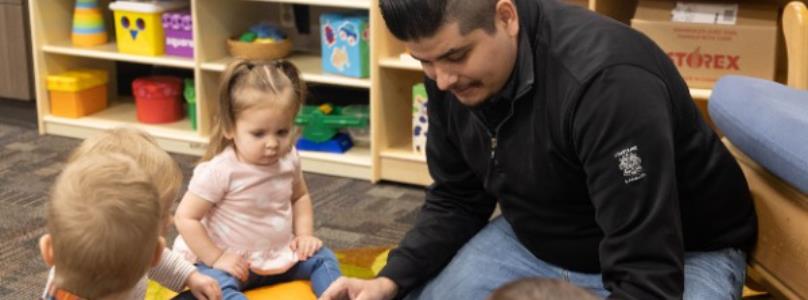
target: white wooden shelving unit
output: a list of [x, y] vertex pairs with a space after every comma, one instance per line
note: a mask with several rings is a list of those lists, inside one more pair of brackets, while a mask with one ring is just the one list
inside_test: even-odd
[[[358, 79], [327, 74], [322, 71], [319, 55], [296, 52], [290, 59], [301, 69], [303, 77], [307, 82], [353, 89], [368, 90], [370, 95], [371, 142], [369, 147], [356, 147], [344, 154], [302, 152], [304, 171], [364, 179], [372, 181], [386, 180], [421, 185], [431, 183], [424, 157], [412, 151], [411, 132], [411, 87], [423, 79], [421, 67], [416, 61], [399, 59], [405, 48], [387, 30], [378, 8], [379, 0], [189, 0], [194, 21], [195, 58], [153, 57], [124, 54], [117, 52], [114, 42], [94, 48], [75, 48], [70, 43], [70, 26], [74, 0], [30, 0], [30, 14], [40, 133], [82, 138], [92, 135], [102, 130], [118, 126], [134, 126], [154, 135], [162, 147], [172, 152], [200, 154], [204, 151], [210, 131], [209, 122], [220, 76], [226, 65], [232, 60], [225, 48], [226, 39], [244, 30], [259, 20], [266, 19], [269, 14], [277, 14], [282, 4], [302, 4], [324, 9], [356, 9], [369, 11], [371, 32], [371, 67], [370, 78]], [[188, 120], [162, 125], [146, 125], [136, 122], [131, 97], [113, 98], [109, 109], [87, 117], [71, 119], [50, 115], [48, 97], [44, 78], [48, 75], [80, 67], [105, 68], [115, 78], [115, 61], [193, 70], [197, 91], [198, 130], [192, 130]], [[628, 24], [636, 6], [636, 0], [567, 0]], [[706, 89], [691, 89], [691, 95], [704, 107], [711, 91]], [[107, 12], [108, 31], [113, 34], [111, 13]], [[114, 82], [110, 82], [110, 91], [117, 90]], [[788, 0], [776, 0], [778, 4], [784, 5]]]

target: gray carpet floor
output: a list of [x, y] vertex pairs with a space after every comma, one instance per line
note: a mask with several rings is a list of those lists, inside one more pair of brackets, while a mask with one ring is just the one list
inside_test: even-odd
[[[36, 130], [35, 115], [32, 104], [9, 103], [0, 99], [0, 299], [36, 299], [40, 296], [48, 270], [38, 255], [37, 240], [45, 231], [44, 209], [50, 186], [62, 168], [64, 160], [71, 149], [78, 145], [79, 140], [54, 136], [40, 136]], [[365, 181], [311, 174], [305, 174], [313, 200], [315, 213], [315, 232], [331, 249], [395, 245], [414, 222], [418, 210], [423, 201], [423, 188], [393, 184], [375, 184]], [[173, 155], [183, 170], [187, 182], [197, 157], [180, 155]]]

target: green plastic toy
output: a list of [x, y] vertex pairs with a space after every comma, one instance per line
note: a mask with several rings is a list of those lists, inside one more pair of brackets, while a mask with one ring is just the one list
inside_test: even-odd
[[195, 93], [194, 80], [185, 78], [184, 83], [184, 89], [183, 94], [185, 99], [187, 103], [187, 114], [189, 118], [191, 123], [192, 129], [196, 130], [197, 128], [196, 108]]
[[342, 112], [342, 107], [324, 104], [319, 106], [307, 105], [302, 108], [295, 121], [297, 125], [303, 126], [303, 138], [310, 141], [318, 143], [324, 142], [329, 140], [337, 134], [341, 128], [356, 127], [368, 127], [368, 119], [366, 116], [352, 115], [344, 115]]

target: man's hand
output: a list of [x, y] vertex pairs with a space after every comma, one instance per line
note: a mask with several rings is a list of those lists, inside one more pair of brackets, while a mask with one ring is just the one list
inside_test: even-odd
[[299, 259], [305, 261], [316, 253], [322, 246], [322, 241], [314, 236], [297, 236], [292, 242], [290, 246], [291, 250], [296, 253]]
[[244, 258], [237, 254], [232, 252], [226, 251], [216, 261], [212, 267], [226, 272], [231, 275], [243, 282], [247, 280], [249, 273], [249, 264]]
[[380, 277], [370, 280], [365, 280], [341, 277], [328, 288], [318, 300], [387, 300], [391, 299], [396, 295], [398, 288], [396, 284], [391, 279], [384, 277]]
[[196, 271], [191, 274], [187, 280], [186, 284], [189, 289], [196, 299], [207, 300], [221, 300], [222, 298], [220, 286], [216, 280], [210, 277]]

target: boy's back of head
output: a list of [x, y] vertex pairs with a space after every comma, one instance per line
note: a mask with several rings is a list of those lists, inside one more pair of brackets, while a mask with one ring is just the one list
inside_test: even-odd
[[180, 168], [170, 155], [159, 147], [154, 139], [146, 133], [136, 129], [128, 128], [115, 128], [85, 139], [71, 154], [67, 162], [71, 162], [85, 156], [92, 156], [104, 153], [118, 153], [132, 158], [143, 170], [149, 176], [153, 179], [163, 206], [163, 217], [167, 218], [173, 202], [178, 198], [183, 179]]
[[502, 286], [494, 291], [487, 300], [596, 300], [600, 298], [586, 290], [563, 280], [546, 278], [527, 278], [514, 281]]
[[159, 237], [162, 209], [153, 181], [132, 158], [117, 154], [100, 154], [78, 158], [68, 164], [56, 181], [47, 208], [47, 227], [49, 235], [44, 236], [40, 245], [43, 257], [48, 264], [55, 267], [54, 286], [85, 298], [95, 299], [131, 289], [156, 261], [162, 248]]

